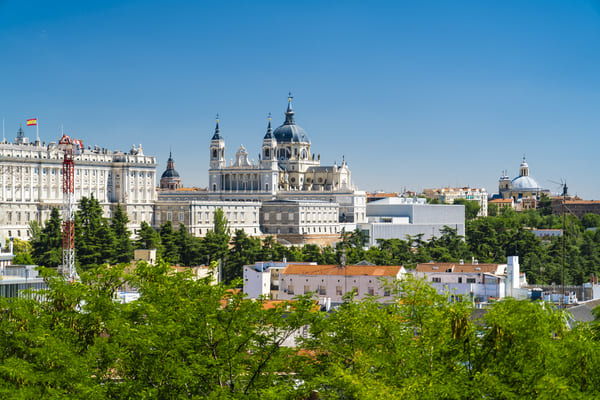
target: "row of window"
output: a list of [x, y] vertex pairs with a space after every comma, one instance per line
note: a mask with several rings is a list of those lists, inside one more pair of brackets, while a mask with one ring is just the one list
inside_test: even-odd
[[[319, 295], [323, 296], [327, 295], [327, 289], [325, 285], [320, 285], [314, 290], [308, 285], [304, 285], [304, 289], [303, 294], [307, 294], [313, 292], [317, 293]], [[294, 285], [289, 284], [287, 288], [287, 293], [290, 295], [296, 295]], [[366, 295], [371, 296], [375, 296], [375, 287], [368, 287], [367, 290]], [[344, 294], [342, 286], [338, 285], [336, 288], [336, 295], [341, 296]], [[352, 291], [356, 297], [359, 295], [359, 289], [357, 286], [353, 286]], [[388, 288], [384, 288], [384, 296], [389, 296], [392, 294]]]
[[[474, 284], [476, 283], [476, 279], [474, 278], [466, 278], [466, 283], [469, 284]], [[432, 282], [436, 283], [440, 283], [442, 282], [441, 277], [433, 277], [432, 280]], [[462, 277], [458, 277], [457, 282], [459, 283], [463, 283], [463, 279]]]

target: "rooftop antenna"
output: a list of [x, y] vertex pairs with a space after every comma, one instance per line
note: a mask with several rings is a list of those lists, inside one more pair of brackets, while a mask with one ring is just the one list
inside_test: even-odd
[[568, 188], [565, 180], [561, 178], [561, 182], [549, 181], [562, 187], [562, 200], [561, 204], [562, 224], [562, 255], [561, 278], [561, 295], [559, 298], [559, 307], [564, 308], [565, 306], [564, 300], [565, 292], [565, 265], [566, 231], [566, 215], [565, 211]]

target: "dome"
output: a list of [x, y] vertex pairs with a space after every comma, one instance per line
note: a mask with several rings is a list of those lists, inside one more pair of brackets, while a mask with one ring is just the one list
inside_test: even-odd
[[512, 180], [512, 189], [515, 190], [539, 190], [540, 188], [538, 184], [535, 179], [534, 179], [530, 176], [520, 176]]
[[273, 135], [278, 143], [310, 143], [310, 141], [304, 130], [295, 123], [294, 118], [294, 112], [291, 105], [291, 94], [288, 100], [288, 107], [285, 113], [286, 117], [285, 123], [273, 131]]
[[178, 172], [176, 170], [172, 169], [166, 169], [161, 176], [161, 178], [179, 178], [180, 176]]
[[284, 124], [276, 129], [273, 134], [278, 143], [287, 143], [291, 142], [298, 143], [308, 143], [310, 142], [304, 130], [300, 127], [294, 124], [290, 125], [284, 123]]

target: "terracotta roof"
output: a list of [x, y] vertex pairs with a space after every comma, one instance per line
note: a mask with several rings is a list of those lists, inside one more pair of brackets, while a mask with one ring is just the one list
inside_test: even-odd
[[397, 276], [403, 266], [377, 266], [355, 265], [347, 265], [344, 269], [338, 265], [316, 265], [294, 264], [289, 264], [283, 271], [282, 274], [288, 275], [292, 274], [297, 275], [328, 275], [351, 276], [360, 276], [364, 275], [373, 276]]
[[513, 199], [493, 199], [495, 200], [491, 200], [487, 203], [495, 204], [493, 203], [510, 203], [512, 204], [514, 202]]
[[488, 264], [484, 263], [474, 264], [446, 263], [425, 263], [423, 264], [417, 264], [415, 271], [418, 272], [430, 273], [439, 272], [447, 272], [450, 268], [452, 273], [495, 273], [501, 264]]
[[600, 201], [598, 200], [566, 200], [565, 204], [600, 204]]

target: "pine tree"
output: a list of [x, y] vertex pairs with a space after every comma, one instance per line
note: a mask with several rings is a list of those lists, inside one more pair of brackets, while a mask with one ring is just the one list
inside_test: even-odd
[[62, 262], [62, 240], [61, 219], [60, 214], [57, 208], [53, 208], [49, 219], [41, 229], [35, 220], [31, 222], [30, 227], [31, 240], [32, 250], [31, 254], [35, 263], [44, 266], [51, 268], [57, 268]]
[[119, 204], [115, 210], [111, 222], [111, 229], [115, 238], [115, 252], [114, 261], [118, 263], [131, 261], [133, 257], [133, 244], [130, 238], [131, 234], [127, 227], [129, 219], [126, 213], [124, 212]]
[[176, 235], [174, 231], [173, 226], [171, 221], [168, 221], [161, 225], [159, 233], [163, 249], [161, 256], [169, 263], [175, 264], [179, 263], [179, 248], [176, 241]]

